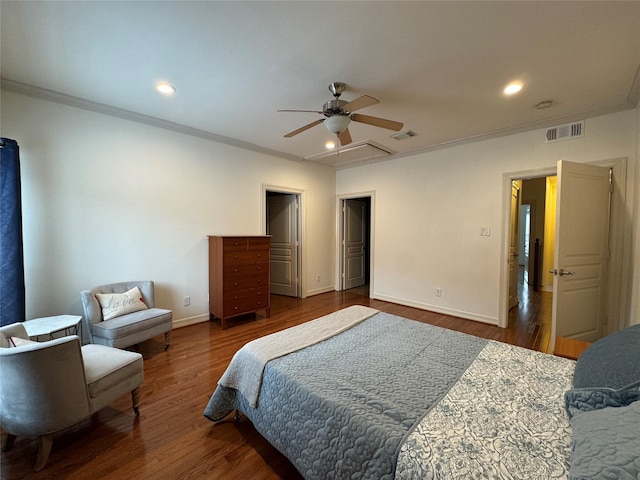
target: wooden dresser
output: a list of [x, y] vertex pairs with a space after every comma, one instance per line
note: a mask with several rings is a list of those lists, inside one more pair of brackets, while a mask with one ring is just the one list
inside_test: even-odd
[[268, 318], [270, 314], [270, 236], [209, 236], [209, 302], [211, 315], [220, 318], [222, 330], [226, 328], [226, 320], [235, 316], [265, 310]]

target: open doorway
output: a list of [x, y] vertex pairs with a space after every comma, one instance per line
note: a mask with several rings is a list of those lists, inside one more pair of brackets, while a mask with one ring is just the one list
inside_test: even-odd
[[344, 198], [340, 199], [339, 231], [340, 247], [339, 290], [346, 290], [369, 297], [371, 292], [371, 218], [371, 196], [360, 196], [352, 198]]
[[294, 297], [301, 297], [300, 250], [301, 225], [300, 214], [300, 194], [296, 193], [270, 190], [265, 190], [265, 228], [266, 234], [271, 236], [270, 267], [270, 286], [272, 294], [282, 295]]
[[[576, 318], [586, 325], [586, 316], [582, 304], [568, 312], [563, 310], [562, 315], [558, 315], [559, 305], [567, 306], [566, 298], [575, 298], [566, 293], [568, 287], [593, 278], [605, 278], [602, 302], [604, 313], [601, 322], [603, 335], [614, 332], [627, 325], [623, 312], [627, 311], [627, 282], [623, 281], [628, 275], [625, 259], [626, 255], [623, 247], [625, 239], [626, 158], [620, 158], [584, 164], [594, 167], [606, 167], [609, 201], [598, 200], [597, 205], [609, 205], [609, 224], [594, 230], [603, 233], [608, 245], [603, 258], [609, 257], [601, 276], [587, 275], [574, 269], [582, 268], [564, 260], [558, 261], [560, 244], [566, 250], [568, 244], [556, 232], [556, 214], [564, 213], [563, 218], [578, 218], [573, 209], [584, 204], [592, 206], [595, 196], [581, 188], [572, 201], [561, 203], [555, 194], [560, 192], [560, 178], [555, 176], [560, 172], [560, 161], [557, 167], [541, 171], [519, 172], [515, 174], [503, 174], [503, 216], [504, 222], [503, 251], [504, 266], [501, 272], [500, 305], [502, 305], [498, 325], [506, 327], [513, 319], [514, 312], [509, 309], [509, 261], [511, 235], [513, 231], [509, 206], [513, 180], [544, 182], [544, 195], [540, 194], [534, 201], [528, 203], [525, 192], [523, 204], [531, 204], [531, 224], [530, 241], [540, 240], [539, 289], [543, 297], [550, 297], [552, 306], [551, 335], [549, 349], [553, 349], [559, 320], [564, 324]], [[520, 284], [526, 288], [519, 302], [538, 308], [530, 294], [533, 285], [531, 279]], [[576, 239], [588, 238], [582, 233], [584, 228], [567, 228], [563, 231], [573, 232]], [[541, 322], [536, 318], [532, 318], [532, 328], [537, 328]], [[573, 334], [558, 335], [562, 337], [579, 339]], [[580, 226], [590, 225], [589, 220], [580, 220]], [[577, 185], [575, 177], [566, 185]], [[591, 179], [589, 175], [579, 174], [582, 179]], [[557, 292], [559, 284], [563, 285], [562, 293]], [[537, 226], [544, 221], [542, 230]], [[566, 279], [561, 275], [574, 275]], [[534, 244], [530, 243], [530, 250], [534, 249]], [[589, 307], [587, 313], [595, 311]]]
[[[522, 178], [512, 180], [512, 209], [518, 209], [518, 212], [512, 212], [510, 224], [511, 247], [509, 289], [510, 294], [508, 320], [508, 325], [518, 325], [520, 331], [525, 331], [533, 337], [533, 345], [540, 351], [549, 352], [551, 341], [552, 319], [552, 284], [545, 284], [546, 279], [542, 276], [544, 248], [548, 249], [553, 259], [554, 228], [555, 214], [551, 215], [546, 207], [547, 203], [555, 209], [554, 195], [556, 191], [548, 187], [550, 179], [555, 177], [550, 177]], [[517, 201], [513, 201], [513, 190], [517, 188]]]

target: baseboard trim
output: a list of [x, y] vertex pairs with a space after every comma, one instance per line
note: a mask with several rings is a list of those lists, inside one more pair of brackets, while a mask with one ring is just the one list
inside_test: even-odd
[[172, 324], [174, 329], [188, 326], [209, 321], [210, 317], [208, 313], [206, 314], [183, 318], [177, 320], [173, 320]]
[[331, 292], [335, 291], [335, 290], [334, 286], [329, 286], [327, 287], [323, 287], [318, 289], [312, 290], [308, 290], [306, 293], [306, 297], [312, 296], [329, 292]]
[[498, 326], [498, 318], [490, 317], [469, 312], [452, 309], [401, 298], [381, 294], [374, 292], [371, 298], [421, 309], [443, 314], [449, 315], [461, 318], [480, 322], [496, 326]]

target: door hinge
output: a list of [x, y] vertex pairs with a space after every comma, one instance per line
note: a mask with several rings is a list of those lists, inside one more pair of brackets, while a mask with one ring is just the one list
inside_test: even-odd
[[609, 173], [609, 192], [612, 193], [613, 193], [613, 170], [614, 169], [610, 168]]

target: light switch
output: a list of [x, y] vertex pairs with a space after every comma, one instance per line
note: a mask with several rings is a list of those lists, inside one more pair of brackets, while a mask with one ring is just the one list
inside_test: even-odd
[[480, 235], [483, 236], [490, 236], [491, 232], [491, 228], [489, 227], [481, 227]]

